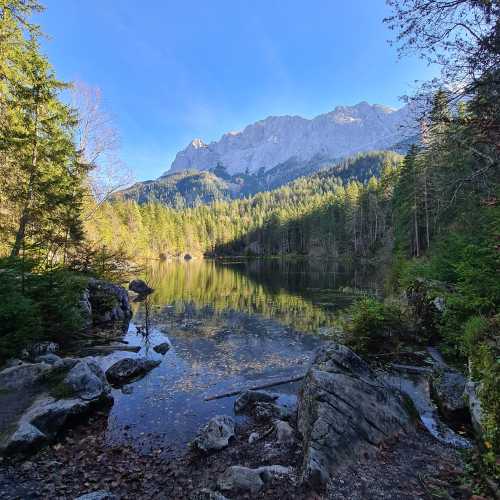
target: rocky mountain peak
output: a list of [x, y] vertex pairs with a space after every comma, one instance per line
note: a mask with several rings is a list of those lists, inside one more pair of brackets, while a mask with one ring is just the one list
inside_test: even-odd
[[308, 119], [298, 116], [270, 116], [247, 126], [240, 132], [229, 132], [223, 135], [220, 140], [206, 144], [200, 139], [193, 140], [186, 149], [178, 153], [171, 166], [170, 173], [188, 170], [209, 170], [220, 164], [224, 165], [230, 174], [246, 172], [254, 173], [263, 169], [267, 171], [291, 159], [306, 162], [318, 156], [333, 160], [360, 152], [377, 149], [387, 149], [403, 141], [409, 134], [409, 128], [403, 129], [401, 125], [408, 121], [409, 111], [406, 106], [398, 110], [378, 104], [373, 105], [364, 101], [352, 106], [338, 106], [333, 111]]

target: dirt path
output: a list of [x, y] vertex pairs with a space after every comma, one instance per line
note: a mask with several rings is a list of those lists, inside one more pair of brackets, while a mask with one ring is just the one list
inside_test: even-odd
[[[24, 462], [0, 462], [0, 499], [73, 499], [80, 494], [103, 489], [113, 492], [121, 499], [160, 499], [178, 500], [189, 499], [194, 491], [203, 487], [215, 489], [217, 477], [230, 465], [258, 466], [276, 464], [298, 466], [302, 457], [297, 443], [287, 446], [277, 445], [272, 436], [251, 445], [247, 442], [249, 433], [257, 428], [239, 428], [236, 441], [227, 449], [207, 457], [196, 457], [190, 454], [175, 460], [164, 460], [156, 454], [144, 456], [127, 447], [111, 448], [105, 444], [106, 415], [99, 415], [68, 433], [61, 443], [42, 451]], [[232, 499], [341, 500], [345, 499], [362, 500], [394, 499], [403, 500], [442, 498], [465, 499], [470, 497], [468, 490], [459, 488], [462, 466], [459, 454], [454, 450], [440, 444], [421, 429], [381, 450], [375, 460], [346, 467], [335, 474], [326, 492], [318, 494], [284, 479], [269, 484], [257, 495], [226, 495]]]

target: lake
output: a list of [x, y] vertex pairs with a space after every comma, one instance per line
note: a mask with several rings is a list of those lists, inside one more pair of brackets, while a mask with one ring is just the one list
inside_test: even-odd
[[[171, 455], [182, 451], [200, 427], [211, 417], [220, 414], [234, 415], [233, 409], [234, 397], [205, 401], [209, 397], [267, 382], [291, 378], [304, 373], [313, 352], [321, 343], [338, 335], [337, 314], [361, 294], [379, 294], [376, 283], [370, 281], [369, 274], [360, 270], [348, 270], [333, 262], [271, 260], [234, 262], [193, 260], [164, 262], [149, 268], [144, 277], [155, 290], [145, 301], [134, 303], [134, 315], [125, 337], [130, 345], [142, 347], [137, 355], [162, 360], [161, 364], [142, 379], [120, 390], [113, 390], [115, 402], [110, 413], [107, 434], [110, 444], [130, 444], [144, 452]], [[283, 404], [294, 405], [298, 382], [275, 386], [271, 391], [279, 393]], [[104, 358], [105, 368], [117, 360], [134, 354], [119, 352]], [[170, 343], [170, 349], [163, 357], [153, 350], [153, 346], [166, 341]]]

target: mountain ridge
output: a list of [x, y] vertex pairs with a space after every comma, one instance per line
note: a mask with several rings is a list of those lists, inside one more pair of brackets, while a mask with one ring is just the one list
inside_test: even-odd
[[243, 130], [224, 133], [219, 140], [206, 143], [200, 138], [193, 139], [184, 150], [178, 152], [168, 171], [162, 175], [188, 170], [209, 170], [220, 164], [224, 165], [230, 174], [244, 173], [255, 173], [261, 169], [268, 170], [293, 158], [306, 162], [319, 155], [332, 161], [364, 151], [388, 149], [393, 145], [404, 141], [406, 137], [414, 133], [414, 124], [411, 118], [411, 112], [408, 106], [397, 109], [378, 104], [371, 104], [363, 101], [353, 106], [337, 106], [331, 111], [309, 119], [294, 115], [270, 116], [246, 126]]

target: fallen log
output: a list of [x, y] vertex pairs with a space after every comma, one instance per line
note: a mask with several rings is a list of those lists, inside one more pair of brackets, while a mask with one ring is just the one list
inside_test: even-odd
[[206, 401], [210, 401], [220, 399], [237, 395], [247, 390], [258, 390], [277, 386], [302, 380], [306, 374], [302, 374], [300, 375], [285, 379], [281, 379], [273, 381], [268, 381], [264, 383], [227, 392], [211, 396], [208, 396], [203, 399]]

